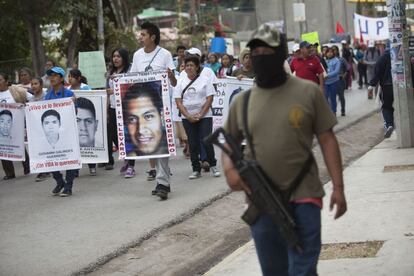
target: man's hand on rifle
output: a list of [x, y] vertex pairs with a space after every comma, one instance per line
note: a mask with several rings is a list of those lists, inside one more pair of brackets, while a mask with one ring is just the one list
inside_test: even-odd
[[246, 193], [250, 195], [251, 191], [247, 184], [242, 180], [237, 170], [235, 169], [233, 164], [229, 157], [226, 154], [222, 153], [222, 163], [228, 186], [234, 191], [245, 191]]

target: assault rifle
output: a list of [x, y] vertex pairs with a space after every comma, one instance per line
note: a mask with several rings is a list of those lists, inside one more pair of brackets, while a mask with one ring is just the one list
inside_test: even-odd
[[[246, 223], [250, 225], [254, 223], [260, 213], [265, 213], [269, 215], [278, 228], [281, 234], [289, 246], [302, 253], [302, 249], [295, 229], [296, 225], [289, 208], [288, 203], [289, 198], [286, 194], [279, 191], [272, 181], [256, 160], [245, 160], [240, 147], [234, 141], [231, 135], [226, 133], [223, 128], [219, 128], [209, 136], [204, 139], [204, 143], [209, 144], [213, 144], [219, 147], [232, 161], [242, 180], [249, 186], [251, 193], [248, 197], [252, 203], [243, 215], [242, 218]], [[220, 134], [225, 138], [220, 140]]]

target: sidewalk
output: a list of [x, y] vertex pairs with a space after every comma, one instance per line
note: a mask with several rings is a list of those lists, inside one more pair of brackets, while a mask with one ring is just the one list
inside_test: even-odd
[[[383, 245], [373, 258], [349, 258], [326, 260], [320, 261], [318, 269], [319, 275], [332, 275], [339, 276], [358, 275], [373, 276], [384, 275], [405, 276], [414, 275], [414, 265], [412, 258], [414, 251], [414, 190], [412, 186], [414, 175], [414, 148], [408, 149], [396, 149], [396, 138], [395, 133], [392, 137], [379, 144], [345, 170], [344, 175], [348, 205], [348, 211], [346, 215], [337, 221], [333, 221], [333, 215], [328, 209], [332, 186], [329, 182], [325, 187], [327, 195], [324, 200], [324, 208], [322, 212], [322, 240], [324, 244], [351, 242], [384, 241]], [[261, 274], [253, 242], [251, 241], [236, 251], [210, 270], [204, 276], [233, 275], [247, 275], [252, 276]]]

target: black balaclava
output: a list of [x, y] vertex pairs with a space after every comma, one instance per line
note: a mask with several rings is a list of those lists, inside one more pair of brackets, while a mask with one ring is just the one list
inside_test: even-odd
[[275, 54], [265, 55], [251, 55], [252, 68], [256, 75], [255, 79], [258, 86], [262, 88], [274, 88], [282, 85], [286, 82], [287, 78], [287, 74], [284, 68], [284, 63], [287, 57], [287, 50], [286, 39], [285, 35], [281, 35], [281, 42], [280, 46], [276, 47], [271, 47], [264, 42], [259, 40], [251, 46], [251, 51], [256, 47], [262, 46], [269, 47], [275, 50]]

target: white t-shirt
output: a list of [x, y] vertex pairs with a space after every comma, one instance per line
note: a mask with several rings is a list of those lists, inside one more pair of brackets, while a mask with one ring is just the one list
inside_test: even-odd
[[[188, 87], [183, 96], [183, 104], [185, 108], [186, 108], [190, 115], [193, 115], [200, 112], [202, 108], [206, 101], [207, 97], [215, 94], [215, 90], [211, 81], [207, 77], [200, 74], [200, 76]], [[180, 98], [183, 90], [191, 81], [186, 74], [183, 78], [181, 75], [174, 90], [174, 98]], [[210, 108], [203, 118], [207, 118], [212, 117], [211, 109]]]
[[[214, 72], [211, 68], [205, 67], [203, 67], [202, 72], [201, 70], [200, 76], [203, 76], [210, 80], [212, 84], [217, 84], [219, 82], [218, 79], [214, 73]], [[180, 78], [187, 78], [187, 75], [184, 69], [180, 74]]]
[[157, 46], [152, 52], [146, 53], [143, 48], [137, 50], [134, 54], [130, 72], [139, 72], [150, 71], [167, 70], [167, 67], [174, 71], [175, 67], [171, 53], [167, 50], [159, 46]]
[[14, 99], [9, 90], [8, 88], [6, 91], [0, 92], [0, 103], [16, 103]]

